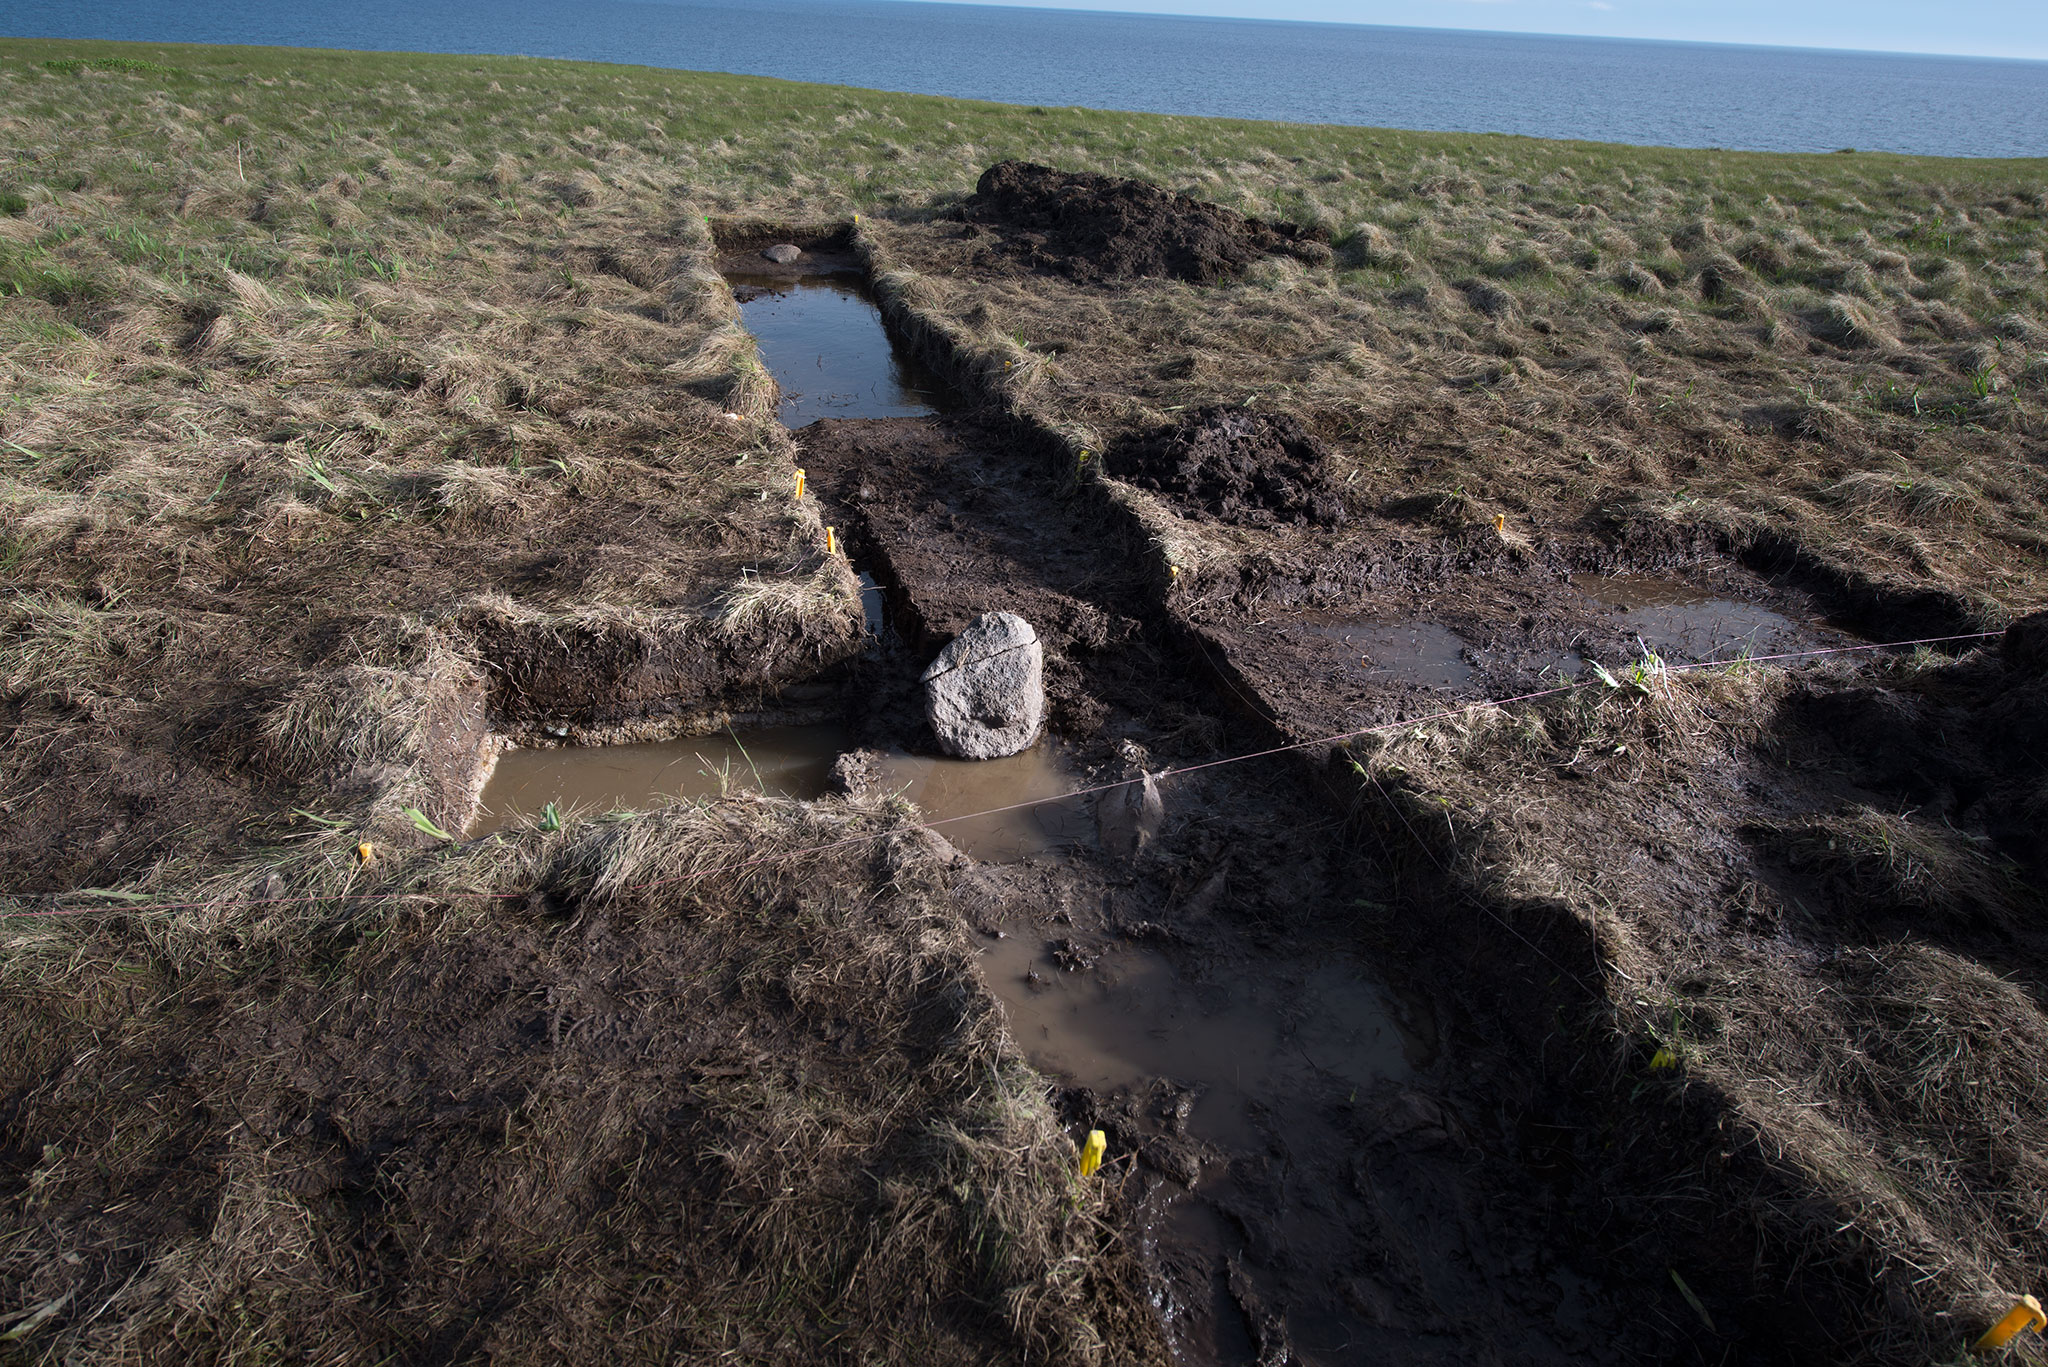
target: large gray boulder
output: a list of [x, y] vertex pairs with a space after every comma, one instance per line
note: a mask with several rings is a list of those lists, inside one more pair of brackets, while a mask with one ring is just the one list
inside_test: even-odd
[[801, 257], [802, 251], [793, 244], [783, 243], [770, 246], [762, 251], [761, 256], [774, 263], [785, 265], [793, 263]]
[[922, 674], [927, 717], [940, 745], [947, 753], [966, 759], [990, 759], [1015, 754], [1031, 745], [1044, 721], [1043, 649], [1031, 624], [1013, 613], [996, 612], [979, 616], [946, 647]]

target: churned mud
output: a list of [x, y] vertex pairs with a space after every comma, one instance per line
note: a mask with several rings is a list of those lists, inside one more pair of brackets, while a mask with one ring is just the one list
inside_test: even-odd
[[1260, 222], [1207, 202], [1165, 191], [1147, 182], [1087, 173], [1068, 173], [1035, 163], [1012, 161], [989, 167], [959, 211], [970, 228], [992, 233], [995, 245], [977, 259], [985, 266], [1048, 270], [1078, 281], [1112, 281], [1148, 276], [1202, 283], [1235, 273], [1263, 255], [1281, 252], [1328, 260], [1328, 233]]
[[[545, 726], [499, 760], [467, 836], [659, 803], [703, 804], [740, 790], [807, 799], [834, 788], [863, 803], [912, 802], [952, 860], [944, 885], [1013, 1039], [1057, 1087], [1057, 1111], [1075, 1137], [1102, 1127], [1113, 1141], [1104, 1180], [1126, 1244], [1144, 1269], [1128, 1291], [1149, 1301], [1180, 1362], [1393, 1360], [1629, 1361], [1681, 1352], [1667, 1322], [1641, 1319], [1571, 1242], [1556, 1187], [1528, 1166], [1522, 1128], [1489, 1110], [1504, 1061], [1476, 1037], [1460, 994], [1435, 990], [1376, 929], [1398, 888], [1357, 856], [1355, 832], [1286, 759], [1206, 770], [1252, 735], [1203, 639], [1159, 610], [1140, 538], [1012, 419], [986, 411], [817, 421], [796, 433], [808, 485], [867, 587], [869, 646], [841, 684], [834, 722], [611, 746], [560, 745]], [[915, 676], [924, 659], [976, 614], [996, 607], [1025, 614], [1045, 640], [1053, 734], [1018, 757], [976, 764], [938, 758], [923, 730]], [[1340, 653], [1373, 652], [1388, 680], [1464, 688], [1476, 672], [1442, 644], [1416, 674], [1421, 627], [1387, 630], [1334, 623], [1318, 639]], [[1165, 770], [1149, 811], [1124, 781]], [[764, 336], [763, 358], [780, 379], [795, 364]], [[931, 390], [930, 407], [959, 407], [949, 393]]]
[[1285, 590], [1243, 602], [1217, 599], [1189, 605], [1184, 612], [1206, 659], [1241, 703], [1273, 719], [1292, 739], [1305, 740], [1437, 712], [1451, 706], [1555, 690], [1570, 684], [1627, 675], [1646, 659], [1687, 666], [1854, 645], [1859, 639], [1828, 623], [1813, 593], [1728, 565], [1692, 565], [1696, 583], [1660, 575], [1579, 573], [1568, 575], [1509, 562], [1487, 573], [1445, 573], [1426, 587], [1385, 589], [1371, 594], [1363, 611], [1336, 595], [1314, 594], [1297, 607]]
[[[1256, 798], [1259, 811], [1341, 844], [1348, 897], [1288, 890], [1287, 910], [1242, 903], [1221, 930], [1193, 878], [1143, 923], [1174, 967], [1176, 991], [1160, 991], [1157, 960], [1065, 933], [991, 957], [1035, 995], [1011, 1007], [1089, 1094], [1068, 1100], [1076, 1124], [1127, 1117], [1154, 1186], [1134, 1216], [1181, 1351], [1196, 1360], [1536, 1360], [1873, 1359], [1904, 1362], [1958, 1339], [2043, 1264], [2039, 1240], [2003, 1212], [2027, 1183], [2025, 1162], [1975, 1164], [1954, 1182], [1915, 1178], [1898, 1136], [1959, 1157], [2014, 1113], [2010, 1099], [1934, 1107], [1909, 1122], [1835, 1060], [1877, 1049], [1887, 1087], [1994, 1087], [2010, 1062], [1986, 1053], [1953, 1082], [1912, 1083], [1921, 1020], [1861, 1014], [1826, 994], [1847, 966], [1839, 931], [1807, 919], [1808, 896], [1914, 947], [1874, 951], [1879, 975], [1952, 986], [1954, 1028], [2032, 1039], [2038, 1007], [2009, 1001], [1972, 974], [2033, 961], [1998, 941], [2033, 894], [2012, 813], [2040, 810], [2039, 768], [1992, 802], [1967, 780], [1939, 805], [1909, 810], [1813, 755], [1784, 693], [1880, 695], [1868, 713], [1931, 718], [1889, 698], [1983, 676], [1982, 654], [1863, 664], [1868, 643], [1984, 630], [1965, 595], [1872, 573], [1783, 537], [1617, 499], [1598, 505], [1515, 495], [1496, 513], [1461, 486], [1427, 487], [1451, 450], [1261, 391], [1234, 407], [1188, 405], [1168, 423], [1071, 364], [1087, 350], [1055, 328], [1053, 379], [1008, 388], [1030, 445], [1052, 450], [987, 501], [996, 456], [956, 429], [930, 461], [838, 443], [863, 480], [911, 490], [921, 511], [862, 515], [883, 556], [945, 544], [944, 573], [904, 576], [904, 593], [955, 596], [984, 563], [996, 590], [1033, 595], [1047, 582], [1021, 556], [1034, 515], [1055, 575], [1076, 530], [1110, 529], [1141, 589], [1119, 600], [1206, 731], [1146, 746], [1145, 762], [1279, 741], [1311, 759], [1282, 761], [1295, 792]], [[1218, 1144], [1187, 1089], [1244, 1111], [1231, 1084], [1153, 1040], [1116, 1045], [1091, 1012], [1119, 1001], [1199, 1038], [1177, 990], [1225, 1017], [1269, 981], [1290, 984], [1310, 1058], [1343, 1014], [1314, 972], [1350, 951], [1363, 979], [1398, 1002], [1415, 982], [1459, 1060], [1389, 1069], [1357, 1129], [1283, 1082], [1253, 1151]], [[917, 327], [972, 345], [991, 309], [946, 310], [947, 289], [1019, 303], [1010, 269], [967, 238], [913, 224], [896, 239], [948, 281], [900, 286]], [[1084, 278], [1029, 287], [1082, 317], [1171, 331], [1170, 309], [1200, 307], [1171, 289], [1124, 300]], [[1954, 959], [1921, 957], [1917, 943], [1956, 944], [1925, 918], [1958, 916], [1991, 929]], [[1065, 712], [1110, 739], [1148, 710], [1097, 691], [1106, 706]], [[1214, 788], [1203, 788], [1192, 819], [1244, 840]], [[1114, 646], [1073, 671], [1078, 685], [1117, 679]], [[1788, 861], [1831, 877], [1827, 894], [1788, 891]], [[1096, 425], [1052, 440], [1045, 415], [1086, 411]], [[1350, 1168], [1318, 1158], [1320, 1124], [1336, 1124]], [[1177, 361], [1158, 372], [1198, 394], [1216, 378]], [[1218, 1185], [1189, 1137], [1233, 1153]], [[1258, 869], [1316, 867], [1298, 845]], [[1389, 493], [1386, 475], [1406, 467], [1423, 487]], [[1399, 440], [1400, 461], [1376, 461], [1373, 440]], [[1185, 801], [1206, 775], [1161, 783]], [[1138, 859], [1170, 859], [1171, 829]]]
[[[1407, 984], [1397, 955], [1375, 953], [1364, 933], [1393, 888], [1359, 862], [1341, 814], [1319, 809], [1290, 761], [1169, 776], [1226, 757], [1244, 735], [1230, 701], [1146, 588], [1145, 549], [1128, 522], [1096, 501], [1026, 428], [987, 412], [877, 421], [820, 420], [797, 433], [801, 458], [830, 522], [881, 590], [887, 618], [856, 684], [857, 792], [909, 797], [962, 852], [951, 895], [980, 940], [983, 978], [1002, 1000], [1013, 1037], [1061, 1090], [1060, 1109], [1075, 1136], [1104, 1127], [1128, 1240], [1144, 1253], [1151, 1297], [1180, 1361], [1342, 1363], [1376, 1355], [1415, 1362], [1493, 1354], [1516, 1361], [1628, 1360], [1677, 1351], [1666, 1324], [1631, 1320], [1624, 1295], [1580, 1272], [1551, 1188], [1528, 1174], [1519, 1130], [1487, 1112], [1485, 1062], [1446, 1047], [1467, 1025], [1459, 999]], [[1157, 819], [1131, 818], [1130, 787], [983, 819], [1024, 835], [997, 841], [953, 824], [955, 794], [910, 784], [892, 747], [923, 748], [914, 668], [978, 612], [999, 608], [1025, 614], [1045, 641], [1054, 733], [1083, 789], [1165, 769]], [[948, 766], [989, 809], [1031, 802], [1039, 792], [998, 763]]]
[[1108, 455], [1109, 472], [1139, 487], [1163, 491], [1189, 511], [1244, 523], [1338, 522], [1345, 517], [1345, 507], [1331, 480], [1327, 451], [1298, 421], [1288, 416], [1214, 406], [1166, 430], [1120, 443]]
[[[1125, 404], [942, 311], [871, 230], [728, 224], [714, 254], [751, 341], [677, 374], [717, 437], [691, 456], [735, 483], [718, 517], [682, 518], [655, 474], [634, 488], [639, 521], [723, 548], [632, 612], [597, 611], [573, 596], [640, 532], [551, 550], [535, 518], [501, 577], [535, 600], [476, 598], [449, 616], [461, 649], [247, 696], [219, 713], [280, 786], [294, 734], [400, 711], [422, 787], [370, 750], [322, 756], [337, 791], [383, 782], [386, 841], [412, 839], [405, 931], [210, 922], [154, 952], [141, 985], [163, 1038], [123, 1032], [136, 995], [33, 999], [0, 1120], [10, 1183], [38, 1218], [0, 1249], [40, 1303], [137, 1298], [105, 1328], [60, 1318], [67, 1343], [117, 1357], [154, 1332], [196, 1352], [364, 1350], [399, 1358], [606, 1357], [621, 1328], [647, 1356], [1297, 1364], [1923, 1362], [2048, 1270], [2040, 1226], [2048, 976], [2038, 890], [2048, 878], [2048, 632], [2037, 613], [1997, 638], [1957, 593], [1907, 590], [1786, 541], [1632, 507], [1484, 506], [1461, 485], [1391, 489], [1377, 429], [1286, 403]], [[926, 257], [967, 292], [1032, 282], [1092, 309], [1145, 279], [1181, 289], [1327, 261], [1315, 231], [1265, 224], [1146, 184], [1007, 161], [990, 168]], [[1047, 733], [1018, 756], [972, 764], [939, 756], [922, 715], [919, 669], [977, 615], [1021, 614], [1046, 648]], [[295, 807], [260, 892], [280, 904], [386, 859], [337, 816]], [[138, 1157], [92, 1163], [85, 1033], [124, 1082]], [[259, 982], [207, 966], [207, 935], [261, 946], [292, 967]], [[1975, 627], [1982, 638], [1866, 663], [1871, 642]], [[223, 1324], [251, 1304], [304, 1330], [243, 1340]], [[1073, 1146], [1097, 1128], [1110, 1140], [1102, 1173], [1072, 1181]], [[529, 1294], [544, 1281], [585, 1306], [566, 1326]], [[434, 889], [487, 897], [506, 921], [458, 915]], [[344, 1333], [312, 1309], [360, 1298]], [[45, 832], [37, 877], [70, 869]], [[1083, 392], [1094, 426], [1054, 421]]]

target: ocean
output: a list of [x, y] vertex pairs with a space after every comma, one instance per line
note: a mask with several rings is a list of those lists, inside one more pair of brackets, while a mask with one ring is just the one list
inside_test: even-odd
[[868, 0], [144, 0], [11, 0], [1, 24], [9, 35], [461, 53], [506, 53], [718, 71], [1016, 103], [1683, 146], [1779, 151], [1876, 150], [1975, 157], [2048, 156], [2048, 62], [1884, 54]]

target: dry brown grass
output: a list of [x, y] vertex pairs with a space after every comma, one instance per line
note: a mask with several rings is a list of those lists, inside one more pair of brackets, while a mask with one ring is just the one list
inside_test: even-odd
[[[1277, 259], [1219, 286], [1143, 280], [1109, 291], [1042, 275], [988, 274], [980, 243], [927, 216], [879, 222], [868, 230], [924, 325], [1043, 358], [1031, 406], [1099, 443], [1168, 423], [1177, 413], [1216, 401], [1282, 409], [1310, 419], [1334, 448], [1353, 511], [1366, 513], [1430, 490], [1448, 490], [1550, 536], [1580, 534], [1626, 500], [1663, 496], [1689, 508], [1687, 520], [1739, 547], [1768, 536], [1863, 577], [1938, 587], [1997, 615], [2042, 601], [2045, 561], [2010, 551], [2042, 527], [2048, 484], [2026, 452], [2048, 435], [2047, 391], [2010, 380], [2048, 303], [2025, 245], [2044, 211], [1996, 176], [1965, 186], [1895, 179], [1878, 209], [1845, 213], [1827, 193], [1797, 204], [1738, 188], [1755, 167], [1724, 177], [1710, 156], [1690, 168], [1664, 157], [1621, 173], [1623, 154], [1587, 153], [1592, 176], [1577, 174], [1560, 148], [1552, 176], [1531, 185], [1528, 167], [1492, 157], [1408, 184], [1393, 166], [1331, 148], [1363, 220], [1348, 220], [1329, 269]], [[1943, 228], [1941, 252], [1918, 257], [1934, 286], [1885, 248], [1986, 210], [1999, 229], [1965, 236]], [[1222, 571], [1263, 543], [1210, 525], [1179, 530], [1206, 544], [1200, 559]], [[1267, 170], [1233, 185], [1261, 213], [1305, 202], [1284, 174]], [[1315, 554], [1333, 563], [1370, 552], [1380, 533], [1367, 522], [1323, 538]], [[1840, 493], [1882, 478], [1919, 495], [1879, 509]], [[1624, 478], [1605, 468], [1616, 452], [1628, 461]]]
[[[9, 928], [6, 971], [14, 1004], [0, 1038], [6, 1076], [36, 1081], [12, 1095], [11, 1125], [38, 1142], [12, 1199], [28, 1219], [0, 1242], [0, 1312], [11, 1321], [57, 1306], [27, 1341], [40, 1361], [147, 1362], [311, 1356], [360, 1360], [463, 1348], [507, 1360], [670, 1362], [719, 1356], [919, 1363], [1160, 1361], [1156, 1330], [1113, 1318], [1127, 1259], [1070, 1175], [1074, 1154], [980, 986], [932, 848], [881, 809], [740, 799], [382, 859], [349, 882], [301, 872], [338, 852], [329, 838], [279, 864], [272, 896], [321, 895], [306, 907], [207, 908], [94, 931]], [[276, 952], [261, 923], [292, 919], [296, 952], [227, 971], [176, 946], [233, 936]], [[879, 838], [822, 860], [721, 876], [721, 868], [863, 831]], [[509, 903], [450, 900], [464, 886], [519, 890]]]

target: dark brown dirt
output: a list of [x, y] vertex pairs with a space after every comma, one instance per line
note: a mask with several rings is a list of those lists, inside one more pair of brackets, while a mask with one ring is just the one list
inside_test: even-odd
[[[2028, 1145], [2039, 1092], [2014, 1055], [2048, 1038], [2048, 945], [2037, 892], [2044, 870], [2038, 833], [2048, 774], [2026, 742], [2048, 721], [2048, 696], [2027, 666], [2024, 629], [2012, 651], [1981, 650], [1935, 668], [1888, 660], [1810, 666], [1791, 676], [1731, 675], [1671, 692], [1603, 689], [1519, 711], [1499, 726], [1480, 725], [1449, 763], [1402, 743], [1364, 773], [1370, 814], [1390, 852], [1410, 851], [1404, 886], [1472, 909], [1441, 921], [1428, 954], [1453, 961], [1552, 1065], [1555, 1085], [1531, 1115], [1578, 1137], [1575, 1163], [1598, 1162], [1577, 1168], [1573, 1186], [1609, 1241], [1690, 1279], [1731, 1350], [1763, 1360], [1924, 1363], [1980, 1332], [1994, 1296], [1974, 1288], [1969, 1269], [1997, 1259], [2002, 1284], [2033, 1284], [2048, 1259], [2029, 1205], [2041, 1177]], [[1582, 1148], [1589, 1127], [1610, 1137], [1597, 1157]], [[1935, 1152], [1947, 1155], [1939, 1175], [1919, 1166]]]
[[1100, 508], [1063, 490], [1025, 438], [992, 415], [941, 418], [818, 422], [797, 433], [802, 458], [831, 521], [838, 523], [856, 563], [870, 570], [886, 588], [894, 629], [912, 651], [928, 659], [978, 614], [998, 610], [1014, 611], [1036, 627], [1047, 649], [1047, 685], [1056, 730], [1075, 739], [1096, 734], [1111, 703], [1135, 710], [1174, 702], [1159, 692], [1159, 680], [1170, 672], [1143, 636], [1137, 610], [1143, 578], [1119, 544], [1124, 533]]
[[1000, 254], [1029, 269], [1050, 271], [1080, 282], [1100, 283], [1150, 276], [1205, 284], [1234, 274], [1262, 256], [1282, 252], [1328, 259], [1327, 233], [1265, 222], [1143, 182], [1091, 173], [1070, 173], [1030, 162], [1006, 161], [987, 168], [960, 212], [971, 228], [996, 232]]
[[1242, 408], [1214, 406], [1200, 410], [1172, 428], [1117, 443], [1107, 454], [1109, 473], [1138, 486], [1167, 493], [1189, 511], [1240, 524], [1303, 523], [1334, 524], [1345, 520], [1345, 506], [1330, 477], [1328, 453], [1300, 422], [1288, 415], [1259, 413]]
[[[1632, 1274], [1582, 1238], [1588, 1211], [1615, 1194], [1562, 1181], [1555, 1146], [1534, 1153], [1525, 1133], [1532, 1114], [1554, 1115], [1518, 1054], [1427, 965], [1411, 982], [1422, 1030], [1447, 1043], [1410, 1076], [1348, 1091], [1329, 1085], [1256, 1111], [1248, 1134], [1221, 1144], [1187, 1128], [1201, 1089], [1171, 1077], [1106, 1093], [1070, 1087], [1059, 1104], [1075, 1135], [1105, 1127], [1169, 1331], [1184, 1361], [1225, 1363], [1717, 1361], [1673, 1316], [1641, 1316]], [[915, 744], [916, 707], [891, 687], [975, 613], [1002, 607], [1044, 624], [1056, 730], [1094, 781], [1219, 758], [1251, 740], [1140, 590], [1143, 545], [1037, 453], [1030, 435], [985, 417], [816, 424], [799, 434], [807, 469], [858, 558], [885, 583], [900, 637], [871, 662], [863, 690], [872, 740]], [[1281, 761], [1168, 782], [1166, 830], [1134, 859], [1086, 848], [1063, 859], [959, 869], [951, 892], [959, 913], [992, 950], [1000, 936], [1041, 944], [1051, 972], [1111, 981], [1133, 954], [1165, 954], [1197, 1000], [1339, 971], [1368, 980], [1408, 953], [1380, 916], [1395, 894], [1295, 762]]]
[[[1573, 575], [1498, 542], [1449, 563], [1410, 559], [1390, 537], [1379, 560], [1357, 565], [1358, 578], [1289, 573], [1301, 566], [1276, 559], [1248, 568], [1233, 594], [1182, 599], [1175, 604], [1211, 668], [1245, 709], [1267, 718], [1292, 740], [1304, 740], [1437, 712], [1460, 704], [1512, 697], [1591, 678], [1595, 664], [1625, 679], [1648, 650], [1673, 665], [1858, 643], [1825, 619], [1818, 594], [1717, 559], [1680, 565], [1665, 575]], [[1602, 599], [1644, 592], [1647, 585], [1670, 595], [1689, 587], [1703, 601], [1687, 606], [1628, 608]]]
[[[1887, 1002], [1931, 989], [1971, 1039], [2035, 1039], [2039, 1012], [1981, 977], [2048, 959], [1997, 941], [2023, 921], [2003, 856], [2029, 868], [2023, 819], [2043, 811], [2039, 764], [2025, 759], [1988, 805], [1971, 777], [1986, 761], [1972, 742], [1941, 763], [1881, 738], [1889, 713], [1849, 719], [1879, 771], [1959, 793], [1916, 813], [1923, 790], [1869, 788], [1777, 698], [1778, 670], [1700, 674], [1666, 688], [1657, 665], [1846, 644], [1836, 621], [1879, 640], [1981, 629], [1989, 610], [1972, 595], [1812, 548], [1756, 522], [1615, 487], [1569, 511], [1444, 480], [1461, 444], [1317, 409], [1303, 418], [1343, 447], [1361, 491], [1340, 527], [1278, 521], [1202, 528], [1212, 514], [1179, 497], [1148, 550], [1189, 538], [1189, 569], [1172, 580], [1166, 613], [1138, 612], [1211, 685], [1214, 715], [1257, 718], [1232, 744], [1319, 736], [1581, 678], [1592, 687], [1530, 708], [1478, 713], [1375, 741], [1409, 747], [1381, 764], [1370, 743], [1315, 774], [1367, 835], [1350, 874], [1360, 892], [1346, 931], [1381, 967], [1467, 1008], [1461, 1056], [1490, 1080], [1515, 1161], [1486, 1160], [1519, 1194], [1547, 1186], [1563, 1203], [1545, 1235], [1571, 1247], [1591, 1289], [1670, 1337], [1640, 1360], [1910, 1362], [1946, 1355], [1990, 1306], [1981, 1266], [1996, 1265], [2000, 1285], [2033, 1283], [2037, 1240], [2009, 1216], [2033, 1168], [1996, 1138], [2016, 1122], [1969, 1083], [1943, 1082], [1946, 1109], [1866, 1100], [1925, 1088], [1895, 1005], [1857, 1014], [1831, 993], [1869, 979]], [[1318, 1253], [1204, 1262], [1214, 1240], [1161, 1232], [1152, 1256], [1191, 1304], [1189, 1266], [1208, 1268], [1228, 1361], [1314, 1360], [1284, 1334], [1326, 1287], [1347, 1283], [1341, 1245], [1382, 1258], [1406, 1236], [1358, 1225]], [[1173, 1130], [1174, 1092], [1075, 1102], [1073, 1116], [1126, 1127], [1163, 1180], [1198, 1161]], [[1299, 1199], [1327, 1213], [1344, 1184], [1318, 1169], [1304, 1111], [1285, 1112], [1300, 1128], [1273, 1146], [1304, 1175]], [[1431, 1081], [1422, 1134], [1484, 1129], [1446, 1083]], [[1006, 286], [992, 256], [932, 251], [911, 264]], [[1853, 658], [1792, 673], [1823, 697], [1869, 684]], [[1462, 1257], [1541, 1267], [1538, 1235], [1510, 1234]], [[1240, 979], [1287, 973], [1283, 958], [1207, 940]], [[1914, 1165], [1929, 1153], [1976, 1154], [1985, 1158], [1938, 1191]], [[1915, 703], [1891, 724], [1975, 733], [1959, 713]], [[1092, 372], [1075, 371], [1074, 388], [1106, 401], [1104, 427], [1126, 433], [1130, 414]], [[1989, 1044], [1959, 1065], [1962, 1076], [2005, 1079], [2014, 1063]], [[1059, 896], [1051, 963], [1078, 962], [1063, 920], [1088, 899]], [[1478, 1351], [1541, 1355], [1527, 1320]], [[1842, 1084], [1841, 1060], [1883, 1057], [1881, 1080]], [[1283, 912], [1250, 912], [1267, 949], [1282, 943]], [[1040, 394], [1024, 406], [1055, 424], [1075, 410]], [[1063, 292], [1076, 314], [1108, 315], [1093, 291]], [[1371, 1293], [1338, 1316], [1355, 1347]], [[1413, 1338], [1378, 1358], [1430, 1360]], [[1899, 1222], [1919, 1221], [1924, 1241], [1899, 1243]], [[1685, 1062], [1651, 1067], [1668, 1038]], [[1840, 959], [1850, 951], [1879, 957], [1867, 973]], [[1297, 1240], [1308, 1225], [1296, 1209], [1280, 1223]], [[1835, 1143], [1874, 1158], [1844, 1168]], [[1623, 589], [1578, 576], [1635, 576]], [[1867, 668], [1911, 680], [1914, 664]]]

